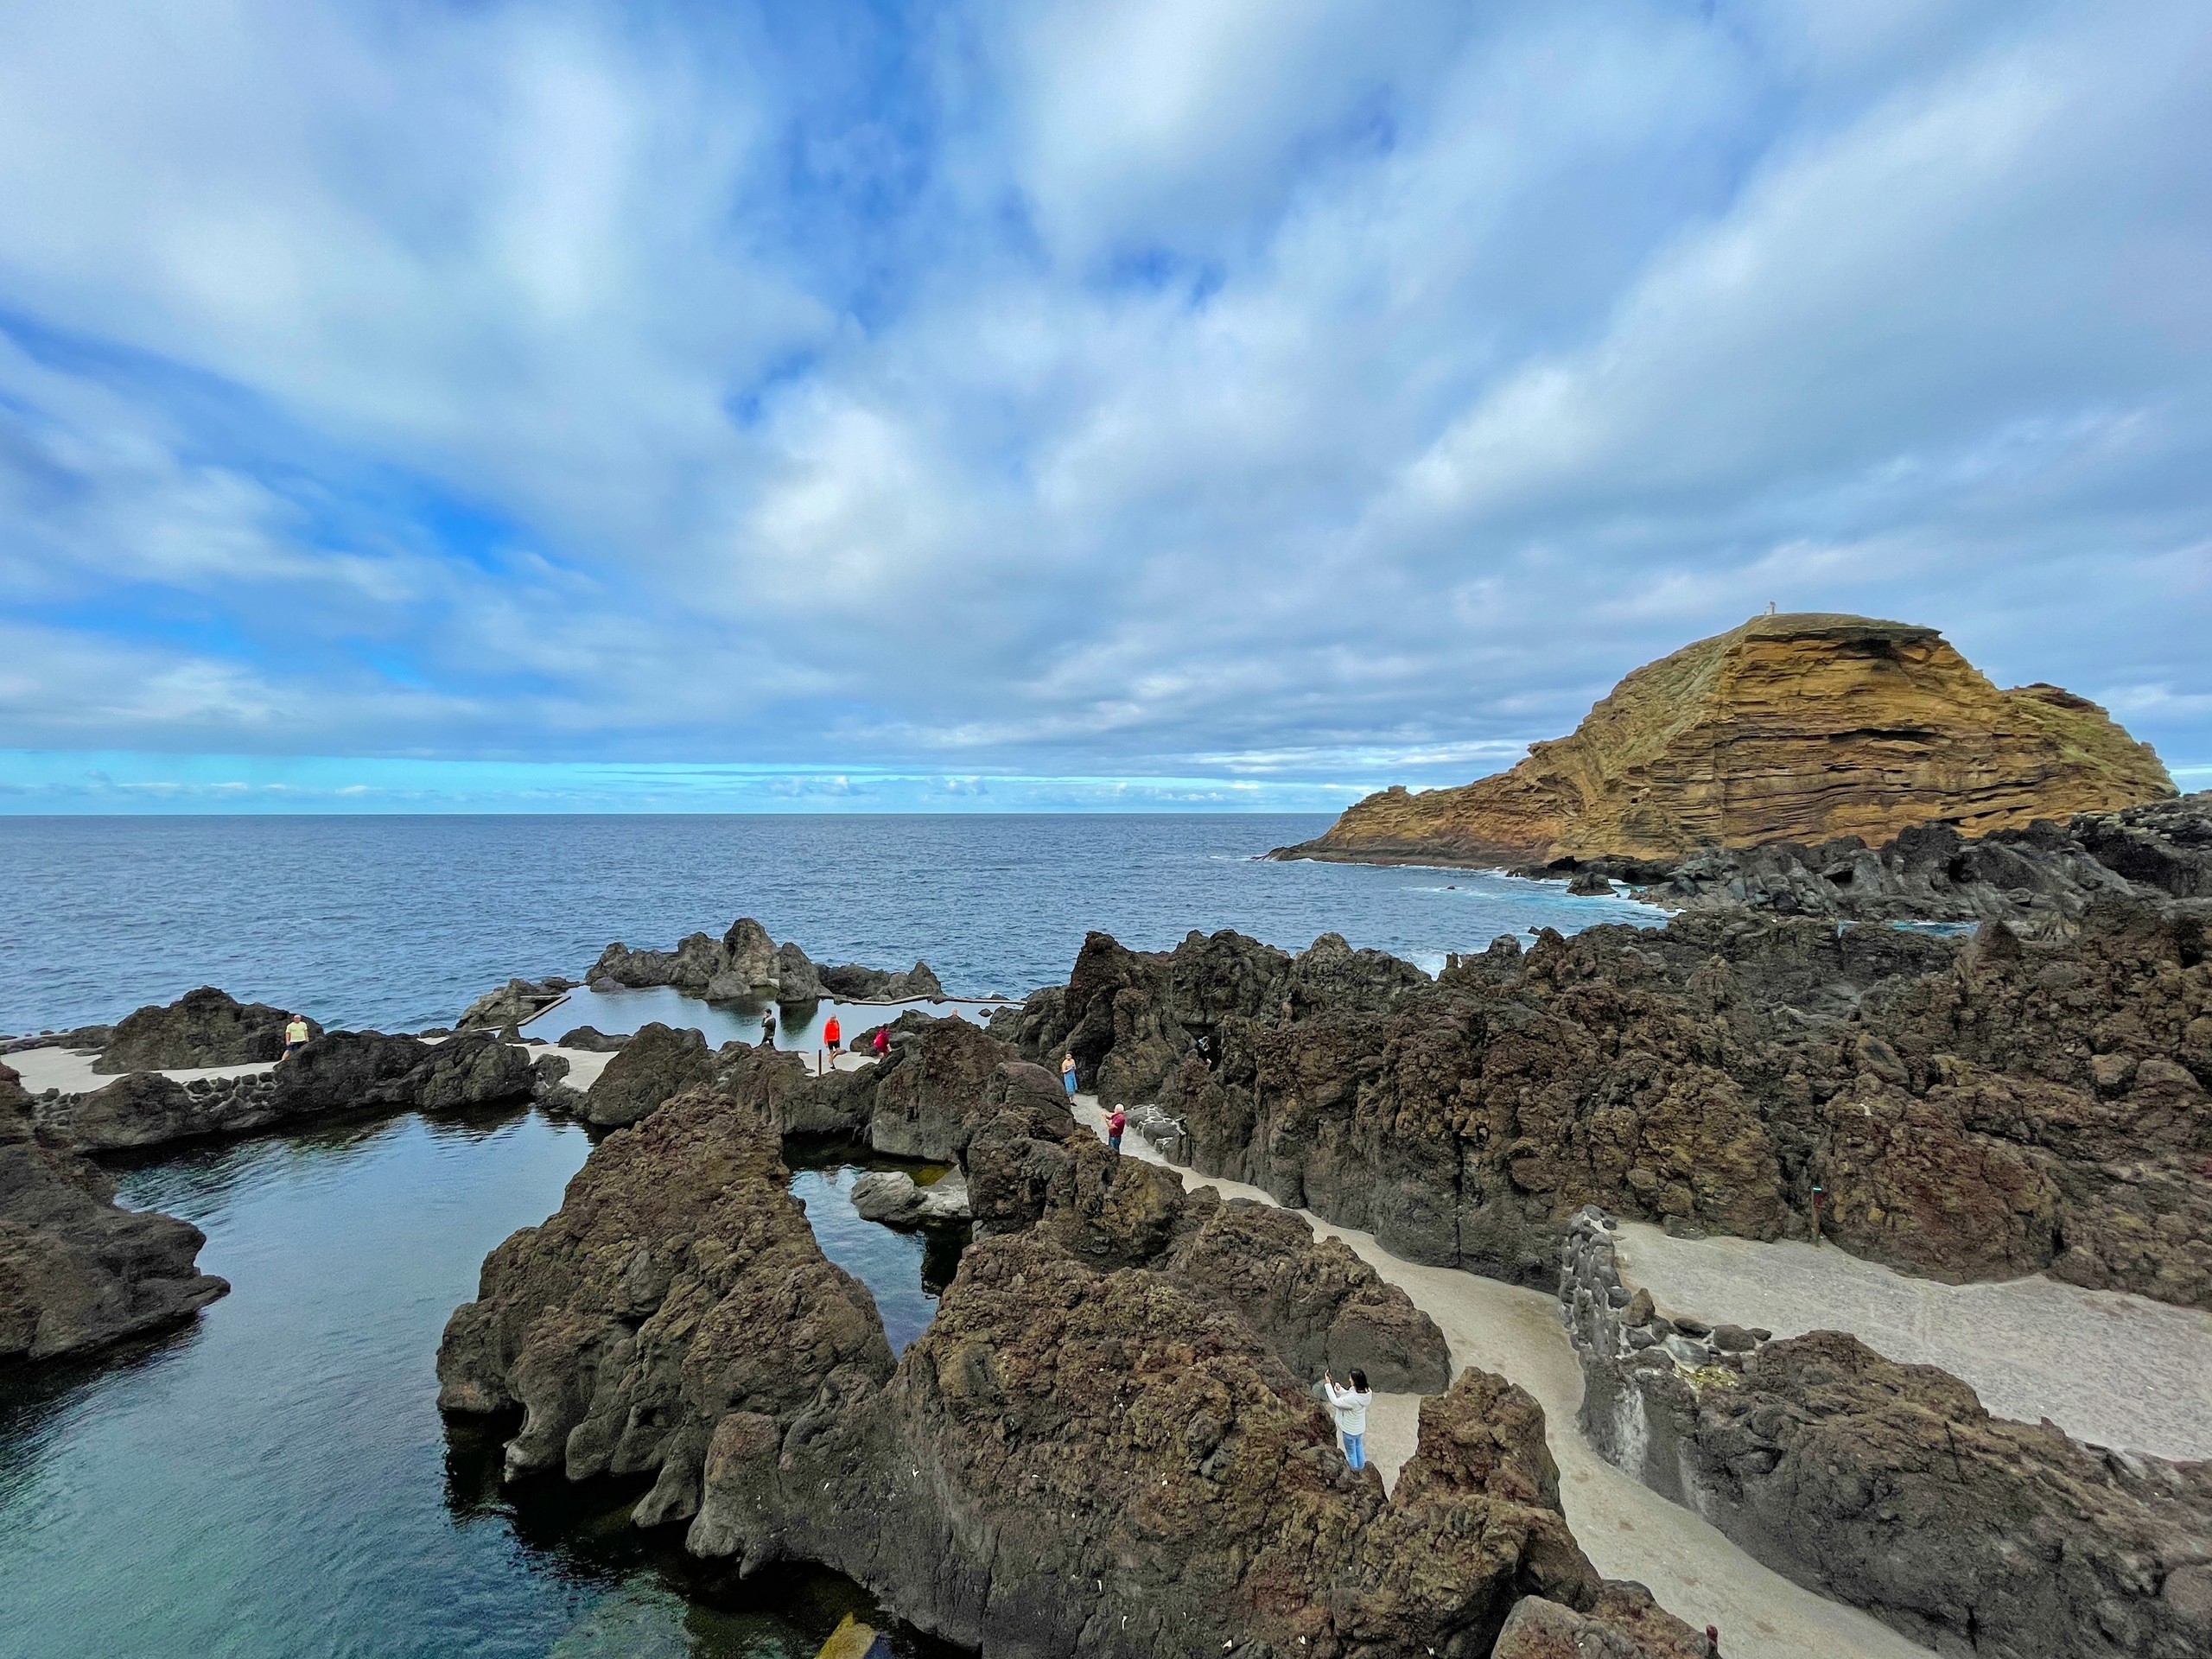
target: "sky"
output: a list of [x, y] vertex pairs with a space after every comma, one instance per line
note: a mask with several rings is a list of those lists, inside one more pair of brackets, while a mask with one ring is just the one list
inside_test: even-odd
[[2053, 681], [2104, 703], [2191, 788], [2212, 786], [2212, 17], [2202, 0], [2056, 5], [2029, 0], [1546, 0], [1531, 4], [1315, 0], [563, 4], [474, 0], [79, 0], [0, 8], [0, 810], [1338, 809], [1371, 787], [1465, 782], [1564, 732], [1627, 670], [1765, 608], [1854, 611], [1935, 625], [1999, 684]]

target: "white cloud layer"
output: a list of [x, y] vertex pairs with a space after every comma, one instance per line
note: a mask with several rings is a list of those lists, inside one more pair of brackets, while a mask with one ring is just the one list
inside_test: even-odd
[[2104, 700], [2178, 766], [2212, 763], [2211, 17], [2202, 5], [1686, 3], [955, 5], [896, 17], [875, 9], [86, 0], [0, 19], [0, 747], [571, 761], [703, 760], [1086, 777], [1455, 780], [1567, 728], [1623, 671], [1763, 607], [1859, 609], [1935, 623], [2000, 681], [2050, 678]]

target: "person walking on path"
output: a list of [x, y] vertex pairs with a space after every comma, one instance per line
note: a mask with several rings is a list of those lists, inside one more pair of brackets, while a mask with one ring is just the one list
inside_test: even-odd
[[1119, 1154], [1127, 1119], [1125, 1110], [1117, 1104], [1112, 1109], [1107, 1119], [1107, 1143], [1113, 1153]]
[[823, 1037], [830, 1065], [834, 1065], [836, 1054], [842, 1040], [841, 1024], [833, 1014], [827, 1020], [823, 1032]]
[[1340, 1388], [1335, 1384], [1332, 1375], [1325, 1371], [1324, 1393], [1333, 1412], [1349, 1465], [1356, 1471], [1364, 1467], [1363, 1439], [1367, 1410], [1373, 1398], [1363, 1370], [1353, 1369], [1349, 1372], [1349, 1387]]
[[1065, 1090], [1068, 1098], [1073, 1099], [1077, 1093], [1077, 1065], [1070, 1052], [1064, 1056], [1060, 1067], [1060, 1071]]
[[282, 1058], [288, 1059], [309, 1039], [310, 1033], [308, 1025], [303, 1015], [294, 1013], [289, 1016], [284, 1030], [284, 1045]]

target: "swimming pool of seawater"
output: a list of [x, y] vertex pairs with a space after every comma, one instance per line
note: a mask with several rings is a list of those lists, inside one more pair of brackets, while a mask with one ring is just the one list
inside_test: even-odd
[[[99, 1363], [0, 1376], [0, 1650], [9, 1659], [92, 1659], [127, 1654], [440, 1656], [701, 1656], [707, 1659], [810, 1659], [844, 1611], [874, 1611], [858, 1587], [827, 1572], [772, 1571], [749, 1581], [682, 1554], [679, 1529], [643, 1535], [626, 1519], [638, 1491], [609, 1482], [573, 1486], [556, 1475], [509, 1486], [500, 1481], [500, 1444], [514, 1426], [447, 1422], [435, 1409], [435, 1350], [447, 1315], [473, 1292], [481, 1255], [507, 1233], [550, 1213], [588, 1148], [582, 1128], [536, 1113], [434, 1121], [419, 1118], [213, 1147], [122, 1175], [122, 1201], [188, 1217], [208, 1234], [202, 1263], [234, 1286], [190, 1328]], [[849, 1146], [794, 1147], [794, 1188], [831, 1258], [871, 1287], [897, 1348], [925, 1327], [965, 1235], [904, 1235], [859, 1218], [846, 1196], [861, 1167], [882, 1161]], [[943, 1651], [892, 1626], [894, 1651]]]

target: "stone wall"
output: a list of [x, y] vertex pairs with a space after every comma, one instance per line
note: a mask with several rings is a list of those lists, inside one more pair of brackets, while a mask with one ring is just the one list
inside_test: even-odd
[[1589, 1206], [1569, 1223], [1558, 1280], [1561, 1314], [1586, 1376], [1580, 1427], [1602, 1456], [1707, 1519], [1755, 1557], [1810, 1589], [1860, 1607], [1939, 1652], [2030, 1659], [2103, 1656], [2172, 1659], [2212, 1652], [2212, 1464], [2167, 1462], [2073, 1441], [2047, 1421], [2034, 1427], [1990, 1417], [1967, 1384], [1936, 1367], [1895, 1364], [1843, 1332], [1819, 1332], [1777, 1342], [1766, 1332], [1665, 1313], [1622, 1275], [1610, 1218]]

